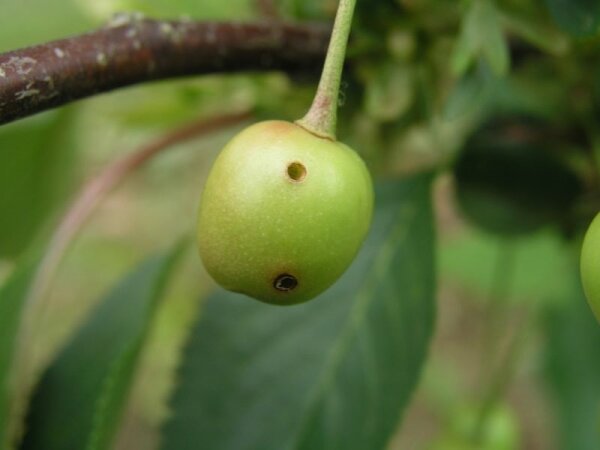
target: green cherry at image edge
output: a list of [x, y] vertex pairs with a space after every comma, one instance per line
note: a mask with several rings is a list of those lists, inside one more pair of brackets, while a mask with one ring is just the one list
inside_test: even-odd
[[364, 163], [354, 150], [336, 140], [337, 102], [345, 51], [356, 0], [341, 0], [339, 6], [321, 80], [313, 104], [305, 117], [295, 123], [280, 121], [268, 121], [255, 124], [242, 131], [227, 144], [216, 160], [207, 179], [200, 205], [197, 236], [200, 255], [209, 274], [225, 289], [244, 294], [264, 302], [280, 305], [292, 305], [310, 300], [333, 284], [352, 263], [363, 242], [371, 223], [374, 197], [371, 178]]
[[581, 276], [583, 288], [587, 299], [597, 319], [600, 321], [600, 212], [592, 222], [585, 236], [581, 253]]

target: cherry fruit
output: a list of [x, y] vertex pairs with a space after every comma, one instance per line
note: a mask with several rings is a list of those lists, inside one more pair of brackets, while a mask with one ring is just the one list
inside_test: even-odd
[[593, 220], [586, 233], [582, 247], [580, 265], [582, 283], [584, 291], [590, 306], [599, 321], [600, 321], [600, 213]]
[[315, 135], [296, 124], [283, 121], [266, 121], [249, 126], [230, 141], [218, 157], [208, 177], [200, 207], [197, 235], [201, 257], [209, 274], [226, 289], [245, 294], [268, 303], [287, 305], [304, 302], [316, 296], [335, 282], [351, 263], [358, 251], [370, 226], [373, 204], [373, 191], [370, 175], [362, 159], [345, 144]]

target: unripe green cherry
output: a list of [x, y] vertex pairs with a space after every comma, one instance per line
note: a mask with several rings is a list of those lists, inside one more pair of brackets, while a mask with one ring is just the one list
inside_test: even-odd
[[282, 121], [266, 121], [248, 127], [232, 139], [220, 153], [208, 177], [201, 201], [197, 233], [200, 255], [209, 274], [226, 289], [242, 293], [268, 303], [286, 305], [304, 302], [314, 297], [332, 285], [349, 266], [362, 244], [371, 222], [373, 203], [373, 191], [370, 175], [362, 160], [354, 151], [344, 144], [315, 136], [298, 125]]
[[592, 222], [587, 231], [584, 240], [581, 253], [581, 277], [584, 291], [589, 304], [599, 322], [600, 320], [600, 214], [598, 214]]

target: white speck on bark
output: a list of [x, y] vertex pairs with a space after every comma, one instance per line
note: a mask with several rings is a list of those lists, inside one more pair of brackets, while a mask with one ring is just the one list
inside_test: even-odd
[[59, 94], [59, 92], [57, 91], [52, 91], [52, 92], [46, 95], [40, 96], [40, 100], [48, 100], [58, 96]]
[[144, 19], [143, 13], [139, 12], [121, 12], [113, 15], [107, 25], [108, 28], [114, 28], [124, 26], [133, 23], [138, 22]]
[[98, 53], [96, 57], [96, 60], [99, 65], [104, 67], [105, 66], [107, 65], [107, 59], [105, 54], [103, 53]]
[[65, 53], [62, 49], [58, 48], [54, 48], [54, 54], [60, 59], [64, 58], [65, 54]]
[[19, 75], [24, 76], [29, 74], [37, 63], [37, 60], [30, 57], [24, 57], [12, 56], [6, 63], [0, 64], [0, 70], [6, 77], [6, 70], [11, 69]]
[[37, 89], [28, 89], [15, 93], [15, 96], [16, 100], [22, 100], [26, 98], [34, 96], [39, 94], [41, 92]]
[[173, 28], [171, 24], [164, 22], [160, 24], [160, 31], [164, 34], [168, 35], [169, 34], [173, 31]]
[[48, 76], [47, 76], [42, 80], [47, 83], [49, 88], [52, 90], [54, 90], [54, 81], [52, 77]]

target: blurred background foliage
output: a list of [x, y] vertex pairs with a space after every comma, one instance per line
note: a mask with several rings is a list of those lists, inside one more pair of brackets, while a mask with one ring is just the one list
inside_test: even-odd
[[[376, 177], [383, 179], [430, 171], [437, 172], [433, 190], [437, 231], [438, 309], [435, 333], [420, 383], [388, 448], [396, 450], [511, 450], [592, 450], [600, 447], [600, 331], [582, 296], [576, 268], [581, 234], [600, 205], [598, 112], [600, 107], [600, 5], [585, 0], [359, 0], [340, 106], [340, 138], [361, 152]], [[252, 111], [255, 119], [300, 117], [311, 101], [315, 80], [277, 73], [219, 75], [154, 83], [104, 95], [0, 128], [0, 281], [8, 277], [21, 259], [47, 239], [77, 187], [107, 163], [185, 121], [232, 111]], [[149, 254], [169, 247], [193, 230], [198, 198], [212, 158], [235, 130], [229, 129], [185, 145], [154, 160], [103, 203], [70, 252], [53, 284], [40, 342], [42, 359], [51, 360], [105, 291]], [[209, 292], [211, 285], [193, 251], [182, 256], [166, 302], [161, 303], [144, 349], [116, 442], [117, 448], [156, 448], [160, 426], [169, 414], [167, 403], [179, 350], [199, 306], [198, 291]], [[0, 52], [78, 33], [104, 24], [118, 11], [137, 11], [155, 17], [213, 20], [265, 20], [257, 0], [2, 0], [0, 18]], [[275, 0], [282, 20], [331, 20], [338, 2], [331, 0]]]

